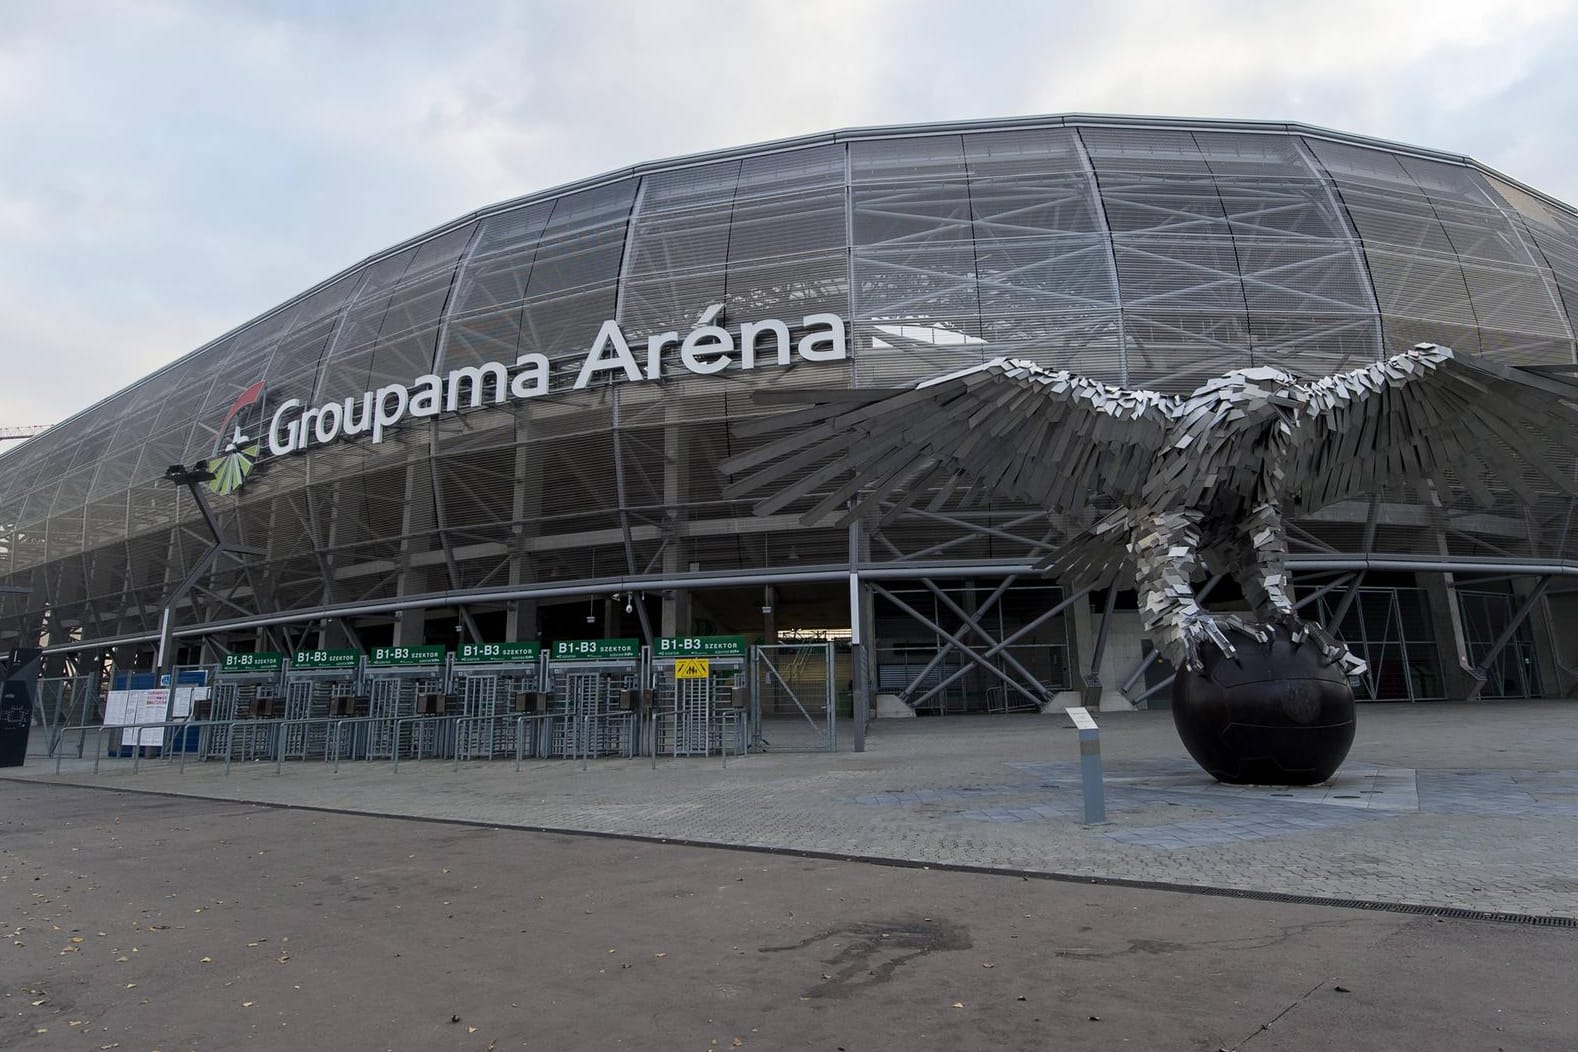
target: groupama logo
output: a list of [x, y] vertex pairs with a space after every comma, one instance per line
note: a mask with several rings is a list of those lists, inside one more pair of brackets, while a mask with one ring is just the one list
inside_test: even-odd
[[844, 361], [849, 357], [846, 325], [838, 314], [818, 313], [804, 315], [797, 326], [776, 318], [724, 327], [722, 303], [709, 305], [688, 333], [672, 331], [648, 335], [640, 357], [616, 320], [605, 320], [576, 370], [573, 358], [556, 367], [544, 353], [524, 352], [511, 363], [491, 360], [424, 374], [407, 383], [394, 382], [360, 394], [309, 405], [299, 398], [284, 398], [266, 419], [263, 412], [263, 380], [252, 384], [236, 399], [220, 426], [208, 467], [210, 491], [222, 496], [232, 494], [245, 482], [263, 453], [276, 457], [307, 452], [311, 447], [363, 436], [376, 446], [408, 421], [485, 408], [515, 405], [542, 396], [568, 394], [611, 383], [660, 381], [684, 374], [706, 376], [727, 370], [750, 371], [761, 367]]
[[247, 435], [244, 425], [259, 422], [263, 382], [258, 381], [245, 390], [234, 402], [220, 426], [213, 451], [206, 465], [213, 477], [207, 482], [211, 491], [222, 496], [235, 492], [245, 481], [254, 468], [260, 452], [260, 439]]

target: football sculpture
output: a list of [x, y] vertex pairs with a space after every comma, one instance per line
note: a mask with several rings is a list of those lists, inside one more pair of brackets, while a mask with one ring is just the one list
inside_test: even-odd
[[1355, 735], [1355, 699], [1340, 663], [1329, 660], [1313, 637], [1294, 643], [1288, 630], [1277, 625], [1269, 642], [1261, 643], [1246, 635], [1234, 639], [1236, 658], [1214, 649], [1205, 650], [1202, 671], [1181, 670], [1173, 684], [1173, 718], [1184, 747], [1203, 769], [1218, 780], [1230, 784], [1312, 785], [1331, 778], [1347, 754]]

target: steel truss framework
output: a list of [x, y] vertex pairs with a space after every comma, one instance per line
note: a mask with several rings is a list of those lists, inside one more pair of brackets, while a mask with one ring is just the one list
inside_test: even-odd
[[[352, 644], [395, 612], [452, 608], [471, 639], [481, 612], [559, 597], [821, 582], [957, 581], [1031, 580], [1034, 563], [1061, 543], [1069, 525], [962, 486], [896, 492], [853, 548], [845, 527], [801, 519], [839, 486], [813, 485], [765, 519], [729, 497], [714, 465], [761, 442], [741, 430], [746, 419], [792, 410], [756, 399], [766, 389], [895, 386], [1008, 354], [1130, 385], [1178, 391], [1229, 368], [1266, 363], [1317, 376], [1429, 339], [1508, 362], [1572, 367], [1578, 286], [1578, 218], [1571, 209], [1464, 158], [1293, 125], [1074, 117], [845, 132], [649, 165], [489, 208], [374, 256], [0, 458], [0, 582], [30, 593], [0, 595], [0, 645], [45, 636], [61, 654], [152, 640], [165, 602], [210, 547], [197, 506], [160, 474], [212, 454], [225, 407], [261, 379], [268, 408], [291, 396], [313, 404], [421, 375], [539, 351], [572, 378], [603, 318], [616, 318], [634, 345], [650, 334], [688, 327], [713, 303], [736, 321], [836, 312], [851, 329], [848, 361], [698, 377], [677, 369], [659, 382], [605, 386], [411, 424], [378, 445], [351, 441], [261, 463], [244, 488], [215, 503], [227, 537], [263, 553], [209, 573], [176, 608], [177, 639], [289, 649], [331, 630]], [[1563, 580], [1573, 559], [1572, 508], [1533, 479], [1501, 479], [1469, 462], [1456, 474], [1461, 496], [1391, 491], [1293, 523], [1294, 567], [1354, 574], [1383, 567]], [[994, 681], [977, 660], [995, 647], [968, 618], [947, 624], [950, 651]]]

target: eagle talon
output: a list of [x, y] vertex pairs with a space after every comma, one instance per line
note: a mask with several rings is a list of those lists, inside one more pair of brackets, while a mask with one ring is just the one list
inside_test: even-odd
[[1320, 624], [1302, 619], [1290, 611], [1279, 611], [1267, 619], [1270, 623], [1282, 624], [1288, 631], [1291, 639], [1295, 645], [1300, 645], [1307, 640], [1313, 642], [1327, 665], [1341, 664], [1346, 675], [1350, 676], [1365, 675], [1368, 671], [1368, 664], [1354, 655], [1351, 651]]
[[1206, 643], [1213, 645], [1223, 656], [1236, 662], [1239, 660], [1237, 649], [1230, 641], [1222, 629], [1224, 625], [1254, 637], [1256, 633], [1237, 618], [1200, 613], [1186, 618], [1181, 626], [1183, 657], [1182, 666], [1191, 672], [1203, 672], [1204, 666], [1200, 654], [1201, 646]]

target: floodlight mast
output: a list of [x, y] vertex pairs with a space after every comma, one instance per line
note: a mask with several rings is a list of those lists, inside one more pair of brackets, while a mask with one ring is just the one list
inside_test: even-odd
[[165, 599], [161, 612], [159, 640], [155, 671], [156, 678], [170, 675], [170, 686], [174, 687], [173, 646], [174, 608], [209, 570], [220, 553], [236, 556], [263, 554], [259, 549], [233, 544], [225, 539], [217, 518], [207, 500], [201, 484], [210, 481], [215, 477], [204, 460], [189, 467], [178, 464], [169, 466], [163, 476], [167, 481], [187, 487], [198, 507], [213, 538], [211, 545], [188, 574], [176, 585]]

